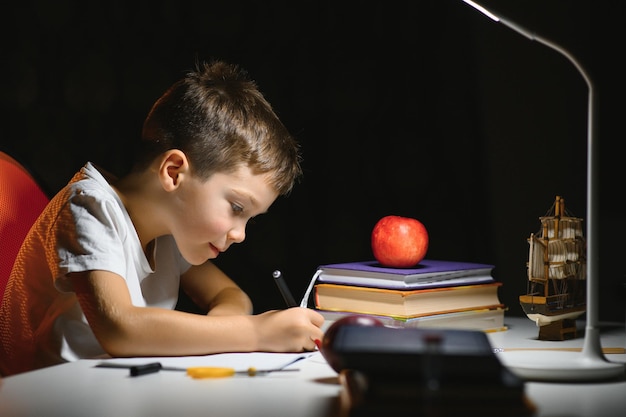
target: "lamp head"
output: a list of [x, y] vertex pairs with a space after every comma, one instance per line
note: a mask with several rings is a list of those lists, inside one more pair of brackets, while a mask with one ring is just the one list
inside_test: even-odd
[[497, 22], [501, 19], [498, 17], [482, 6], [471, 0], [463, 0], [465, 3], [473, 7], [493, 20]]

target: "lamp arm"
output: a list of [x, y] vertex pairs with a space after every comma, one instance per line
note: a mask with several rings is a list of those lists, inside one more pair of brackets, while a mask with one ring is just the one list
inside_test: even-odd
[[[599, 297], [599, 287], [598, 283], [599, 269], [597, 261], [599, 257], [599, 232], [598, 221], [599, 217], [598, 210], [599, 198], [597, 194], [598, 186], [598, 149], [595, 124], [596, 111], [596, 98], [591, 77], [577, 59], [568, 51], [559, 45], [526, 29], [520, 25], [503, 18], [499, 18], [500, 22], [531, 40], [539, 42], [564, 55], [577, 69], [587, 84], [588, 90], [587, 150], [587, 225], [586, 230], [587, 252], [587, 275], [586, 332], [598, 332], [597, 327], [599, 322], [597, 301]], [[601, 352], [600, 337], [586, 337], [585, 341], [584, 350], [591, 350], [595, 352]]]
[[586, 231], [587, 253], [587, 262], [586, 329], [583, 352], [583, 356], [604, 357], [601, 347], [598, 325], [599, 321], [598, 314], [599, 286], [598, 282], [599, 270], [598, 262], [599, 256], [599, 213], [598, 209], [599, 203], [598, 189], [599, 177], [598, 169], [599, 163], [598, 155], [599, 151], [595, 121], [597, 113], [596, 102], [596, 96], [593, 83], [588, 73], [578, 60], [568, 51], [559, 45], [531, 31], [520, 25], [505, 18], [498, 16], [472, 0], [462, 0], [493, 20], [501, 23], [531, 40], [541, 43], [565, 56], [576, 68], [586, 82], [588, 89], [587, 149], [587, 224]]

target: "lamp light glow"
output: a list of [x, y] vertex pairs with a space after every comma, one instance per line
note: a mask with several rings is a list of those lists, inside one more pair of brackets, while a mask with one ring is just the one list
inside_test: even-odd
[[537, 41], [565, 56], [576, 68], [586, 82], [588, 89], [587, 152], [587, 218], [586, 235], [587, 245], [586, 322], [582, 353], [572, 353], [573, 357], [567, 357], [562, 352], [554, 356], [544, 354], [535, 361], [529, 362], [527, 358], [522, 363], [513, 356], [504, 359], [505, 365], [524, 379], [552, 381], [569, 380], [594, 380], [614, 378], [624, 374], [625, 366], [621, 363], [609, 362], [605, 357], [602, 350], [598, 325], [598, 303], [599, 248], [598, 175], [598, 146], [595, 122], [596, 110], [596, 99], [593, 83], [588, 73], [574, 56], [561, 46], [523, 27], [488, 10], [473, 0], [462, 0], [467, 4], [473, 7], [491, 19], [504, 25], [533, 41]]

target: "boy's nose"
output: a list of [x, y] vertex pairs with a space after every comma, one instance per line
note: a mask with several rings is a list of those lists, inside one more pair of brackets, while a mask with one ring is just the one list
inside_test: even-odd
[[228, 234], [228, 239], [233, 242], [236, 243], [240, 243], [244, 241], [246, 235], [245, 230], [245, 226], [238, 226], [240, 227], [235, 227], [230, 230]]

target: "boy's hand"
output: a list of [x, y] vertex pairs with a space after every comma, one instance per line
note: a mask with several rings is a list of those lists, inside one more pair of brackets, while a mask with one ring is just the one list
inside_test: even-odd
[[299, 307], [295, 307], [284, 310], [276, 310], [270, 311], [254, 316], [258, 339], [259, 351], [293, 352], [312, 351], [316, 349], [316, 340], [321, 340], [323, 335], [321, 328], [324, 321], [324, 317], [316, 311], [307, 308]]

